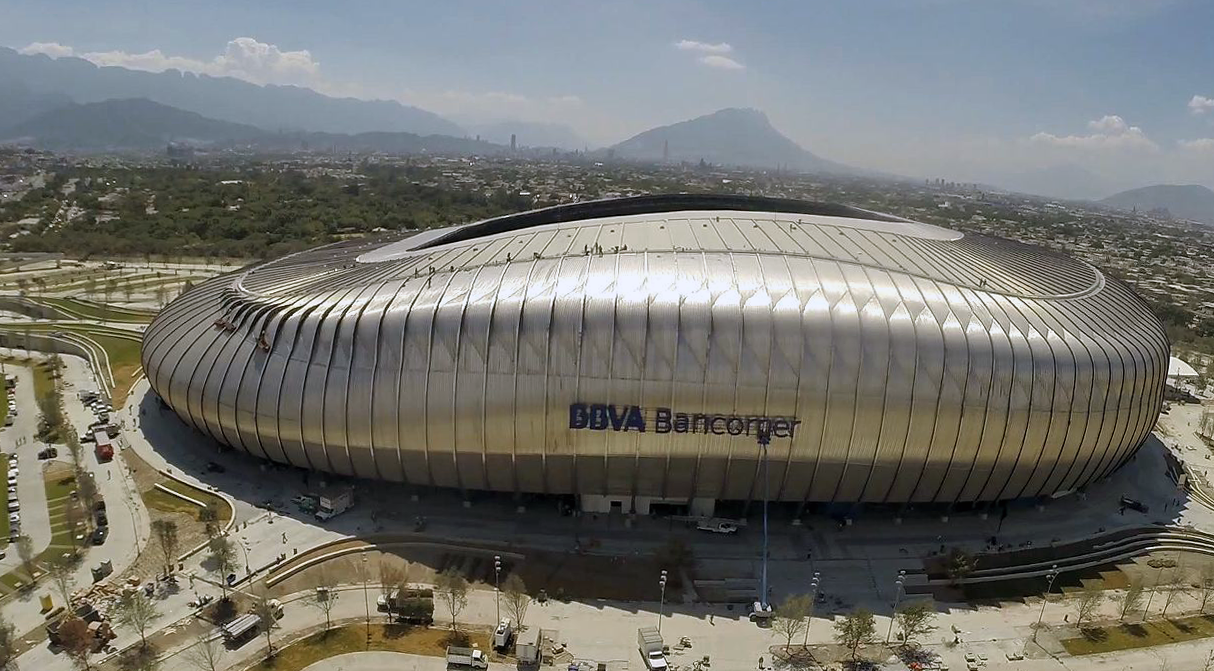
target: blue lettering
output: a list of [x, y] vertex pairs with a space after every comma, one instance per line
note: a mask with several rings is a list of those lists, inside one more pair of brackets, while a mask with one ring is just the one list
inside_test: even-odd
[[605, 430], [608, 426], [609, 422], [608, 411], [608, 407], [601, 404], [595, 404], [590, 406], [590, 419], [587, 427], [593, 430]]
[[569, 429], [583, 429], [587, 428], [589, 420], [589, 414], [585, 404], [578, 403], [570, 404], [569, 411]]
[[639, 432], [645, 432], [645, 423], [641, 409], [636, 406], [630, 406], [627, 415], [626, 420], [625, 431], [630, 430], [635, 430]]

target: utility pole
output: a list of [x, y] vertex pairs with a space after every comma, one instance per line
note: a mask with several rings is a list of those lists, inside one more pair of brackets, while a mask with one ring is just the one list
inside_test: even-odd
[[900, 570], [895, 581], [895, 596], [893, 610], [890, 617], [890, 621], [884, 645], [888, 645], [891, 637], [900, 597], [902, 593], [906, 574], [905, 570]]
[[368, 645], [371, 639], [369, 602], [368, 585], [369, 576], [368, 575], [368, 561], [367, 552], [362, 553], [362, 575], [364, 591], [364, 603], [366, 614], [366, 638]]
[[1057, 568], [1057, 564], [1053, 564], [1047, 574], [1048, 578], [1047, 588], [1043, 597], [1043, 601], [1036, 627], [1034, 628], [1033, 639], [1036, 642], [1038, 632], [1040, 628], [1046, 604], [1048, 601], [1048, 595], [1052, 589], [1052, 586], [1058, 574]]
[[659, 634], [661, 633], [661, 628], [664, 609], [664, 595], [667, 582], [667, 570], [661, 570], [659, 579], [660, 595], [660, 599], [659, 616], [657, 629]]
[[768, 533], [769, 473], [768, 447], [770, 440], [770, 434], [765, 426], [759, 428], [757, 432], [757, 441], [762, 451], [763, 467], [763, 534], [760, 594], [759, 602], [763, 611], [769, 614], [770, 608], [768, 601], [768, 546], [769, 542]]
[[808, 648], [808, 643], [809, 631], [812, 624], [813, 613], [814, 605], [816, 601], [816, 597], [820, 584], [820, 572], [814, 571], [811, 583], [809, 611], [805, 632], [803, 647]]
[[501, 559], [500, 555], [494, 555], [495, 587], [495, 603], [497, 618], [496, 622], [500, 623], [501, 619], [500, 614], [500, 581]]

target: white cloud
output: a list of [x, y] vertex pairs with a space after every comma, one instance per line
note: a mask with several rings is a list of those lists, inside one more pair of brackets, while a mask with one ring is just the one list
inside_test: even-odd
[[1177, 144], [1181, 149], [1186, 150], [1205, 152], [1210, 152], [1214, 153], [1214, 138], [1199, 138], [1191, 140], [1180, 140]]
[[1122, 117], [1115, 115], [1106, 115], [1087, 124], [1092, 133], [1085, 135], [1068, 135], [1062, 136], [1040, 131], [1029, 138], [1032, 143], [1071, 149], [1091, 150], [1136, 149], [1158, 150], [1158, 145], [1147, 137], [1140, 127], [1129, 125]]
[[729, 70], [744, 70], [745, 66], [737, 61], [728, 57], [719, 55], [707, 55], [699, 58], [699, 62], [710, 67]]
[[70, 46], [53, 43], [33, 43], [19, 51], [26, 54], [39, 53], [56, 58], [74, 55], [101, 66], [114, 66], [143, 71], [160, 72], [171, 69], [215, 76], [229, 76], [260, 84], [317, 84], [320, 80], [320, 65], [307, 50], [284, 51], [275, 45], [261, 42], [251, 37], [240, 37], [228, 42], [223, 53], [209, 60], [203, 60], [180, 56], [168, 55], [157, 49], [141, 53], [134, 53], [118, 50], [99, 52], [78, 52]]
[[1188, 107], [1192, 114], [1199, 115], [1209, 111], [1214, 111], [1214, 98], [1198, 95], [1194, 95], [1188, 103]]
[[74, 51], [72, 47], [54, 42], [34, 42], [23, 48], [19, 49], [19, 53], [27, 55], [41, 54], [46, 55], [52, 58], [69, 57], [73, 55]]
[[714, 54], [724, 54], [733, 52], [733, 47], [727, 43], [709, 43], [685, 39], [675, 43], [675, 47], [680, 50], [691, 51]]

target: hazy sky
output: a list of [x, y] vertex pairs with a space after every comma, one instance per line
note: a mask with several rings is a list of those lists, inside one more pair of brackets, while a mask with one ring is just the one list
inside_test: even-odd
[[808, 2], [582, 1], [572, 0], [380, 2], [320, 2], [253, 0], [196, 3], [89, 0], [42, 2], [0, 0], [0, 44], [55, 55], [76, 54], [97, 62], [153, 70], [176, 67], [267, 82], [304, 84], [328, 93], [398, 99], [464, 122], [511, 119], [565, 122], [595, 145], [618, 141], [638, 131], [736, 105], [763, 109], [779, 129], [812, 151], [841, 162], [905, 174], [983, 180], [1040, 167], [1075, 163], [1125, 186], [1166, 181], [1214, 184], [1214, 6], [1209, 0], [863, 0]]

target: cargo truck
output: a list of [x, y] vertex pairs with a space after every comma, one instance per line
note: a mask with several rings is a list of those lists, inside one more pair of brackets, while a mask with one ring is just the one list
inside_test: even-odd
[[321, 521], [326, 521], [339, 515], [353, 507], [354, 501], [352, 488], [330, 490], [320, 493], [317, 497], [318, 503], [315, 518]]
[[662, 636], [655, 627], [643, 627], [638, 629], [638, 647], [647, 669], [651, 671], [665, 671], [667, 667]]
[[446, 661], [448, 669], [477, 669], [482, 670], [488, 668], [488, 662], [484, 652], [478, 649], [462, 647], [449, 646], [446, 651]]

